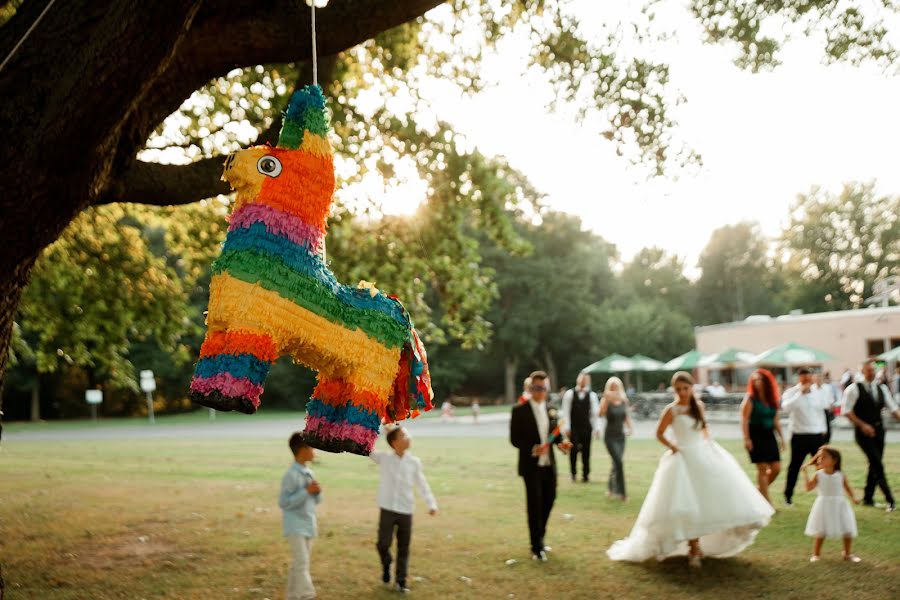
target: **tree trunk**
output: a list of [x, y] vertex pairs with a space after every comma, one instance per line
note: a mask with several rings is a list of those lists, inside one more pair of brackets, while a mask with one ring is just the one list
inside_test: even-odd
[[545, 347], [543, 350], [543, 357], [549, 381], [547, 385], [550, 390], [554, 390], [558, 386], [557, 369], [551, 352]]
[[517, 398], [516, 373], [518, 361], [514, 358], [507, 357], [505, 360], [505, 379], [504, 396], [506, 404], [515, 404]]
[[40, 377], [39, 373], [36, 373], [33, 385], [31, 389], [31, 403], [30, 420], [33, 422], [37, 422], [41, 420], [40, 401]]

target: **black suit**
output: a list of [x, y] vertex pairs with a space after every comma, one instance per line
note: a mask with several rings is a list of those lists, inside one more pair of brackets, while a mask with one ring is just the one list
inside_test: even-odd
[[[542, 444], [535, 416], [529, 401], [513, 407], [510, 428], [510, 442], [519, 450], [518, 463], [518, 473], [524, 480], [526, 491], [527, 513], [532, 553], [538, 554], [543, 550], [546, 525], [555, 500], [557, 482], [555, 456], [552, 447], [549, 452], [550, 466], [538, 466], [538, 458], [532, 455], [534, 446]], [[556, 418], [549, 418], [548, 440], [556, 424]]]

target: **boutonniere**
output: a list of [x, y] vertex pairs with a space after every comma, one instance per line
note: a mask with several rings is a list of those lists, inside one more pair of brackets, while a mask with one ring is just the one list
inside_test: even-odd
[[551, 419], [556, 419], [557, 417], [557, 409], [551, 407], [548, 411], [548, 417]]

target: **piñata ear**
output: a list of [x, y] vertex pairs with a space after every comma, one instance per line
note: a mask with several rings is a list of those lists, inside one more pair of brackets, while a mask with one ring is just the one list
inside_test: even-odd
[[325, 107], [325, 99], [322, 89], [317, 85], [307, 85], [292, 94], [287, 109], [284, 114], [284, 122], [281, 130], [277, 147], [281, 148], [298, 149], [302, 146], [305, 130], [323, 137], [325, 137], [330, 127]]

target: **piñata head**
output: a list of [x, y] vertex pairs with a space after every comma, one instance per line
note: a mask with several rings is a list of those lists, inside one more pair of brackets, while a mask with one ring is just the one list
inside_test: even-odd
[[322, 90], [317, 86], [308, 86], [292, 94], [277, 147], [256, 146], [235, 153], [227, 159], [223, 176], [238, 193], [222, 253], [214, 264], [207, 323], [208, 331], [191, 385], [192, 401], [220, 410], [256, 412], [270, 366], [279, 356], [288, 355], [318, 372], [318, 384], [308, 405], [304, 437], [310, 445], [327, 451], [369, 454], [377, 437], [380, 424], [417, 415], [420, 409], [430, 410], [433, 398], [425, 351], [402, 304], [365, 283], [353, 288], [338, 283], [321, 256], [334, 186], [333, 155], [327, 136], [329, 127]]

